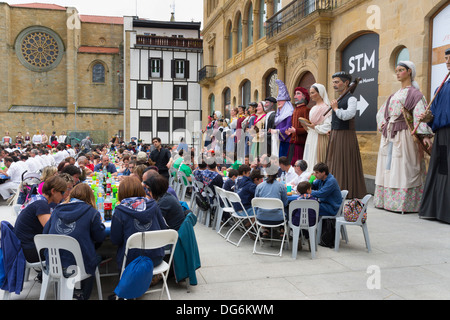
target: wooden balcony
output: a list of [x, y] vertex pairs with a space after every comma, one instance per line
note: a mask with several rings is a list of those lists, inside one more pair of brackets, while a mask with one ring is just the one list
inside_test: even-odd
[[159, 36], [137, 35], [136, 38], [136, 46], [144, 46], [164, 48], [175, 48], [195, 50], [203, 50], [203, 40], [194, 38], [187, 38], [167, 37]]

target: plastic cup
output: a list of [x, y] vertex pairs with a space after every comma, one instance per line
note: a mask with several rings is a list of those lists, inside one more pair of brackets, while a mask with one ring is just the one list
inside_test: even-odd
[[292, 192], [292, 187], [293, 186], [289, 185], [287, 187], [287, 192]]

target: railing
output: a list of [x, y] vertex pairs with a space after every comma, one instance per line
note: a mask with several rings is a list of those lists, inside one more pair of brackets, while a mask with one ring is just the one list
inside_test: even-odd
[[201, 69], [198, 71], [199, 81], [201, 81], [207, 79], [211, 79], [215, 77], [216, 76], [217, 68], [216, 66], [206, 65], [208, 66], [205, 66]]
[[321, 10], [330, 10], [336, 8], [338, 5], [338, 0], [294, 0], [289, 4], [266, 21], [266, 34], [267, 38], [270, 38], [286, 29], [295, 24], [310, 14], [316, 11]]
[[203, 39], [188, 38], [184, 38], [166, 37], [158, 36], [136, 35], [136, 44], [139, 45], [151, 46], [162, 47], [175, 47], [182, 48], [199, 49], [203, 49]]

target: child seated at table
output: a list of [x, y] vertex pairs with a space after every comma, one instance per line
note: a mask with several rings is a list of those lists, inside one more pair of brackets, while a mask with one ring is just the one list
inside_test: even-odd
[[[318, 199], [311, 195], [312, 189], [312, 185], [307, 181], [303, 181], [298, 184], [297, 189], [299, 196], [296, 200], [313, 200], [318, 201]], [[297, 209], [293, 211], [292, 216], [292, 222], [295, 226], [299, 226], [300, 218], [300, 209]], [[316, 222], [316, 214], [315, 210], [312, 209], [308, 209], [309, 222], [309, 226], [314, 226]]]

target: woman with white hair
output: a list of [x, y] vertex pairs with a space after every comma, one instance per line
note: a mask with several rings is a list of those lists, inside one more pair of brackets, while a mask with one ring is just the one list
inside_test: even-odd
[[[423, 185], [426, 173], [423, 152], [415, 142], [404, 116], [411, 116], [414, 127], [419, 123], [419, 116], [425, 111], [427, 104], [426, 100], [415, 80], [416, 72], [415, 65], [409, 61], [400, 61], [396, 69], [397, 80], [401, 83], [401, 88], [396, 92], [382, 105], [377, 114], [377, 121], [378, 129], [382, 133], [378, 156], [375, 184], [376, 188], [374, 198], [374, 205], [379, 208], [402, 213], [419, 211], [423, 190]], [[431, 146], [432, 129], [425, 123], [420, 123], [417, 132], [419, 136], [427, 145]]]
[[321, 84], [315, 83], [310, 87], [310, 98], [317, 104], [310, 110], [309, 119], [310, 123], [302, 123], [305, 128], [308, 132], [303, 158], [311, 169], [315, 164], [326, 161], [328, 141], [328, 133], [331, 129], [331, 120], [332, 122], [331, 111], [324, 115], [330, 106], [330, 101], [325, 87]]

